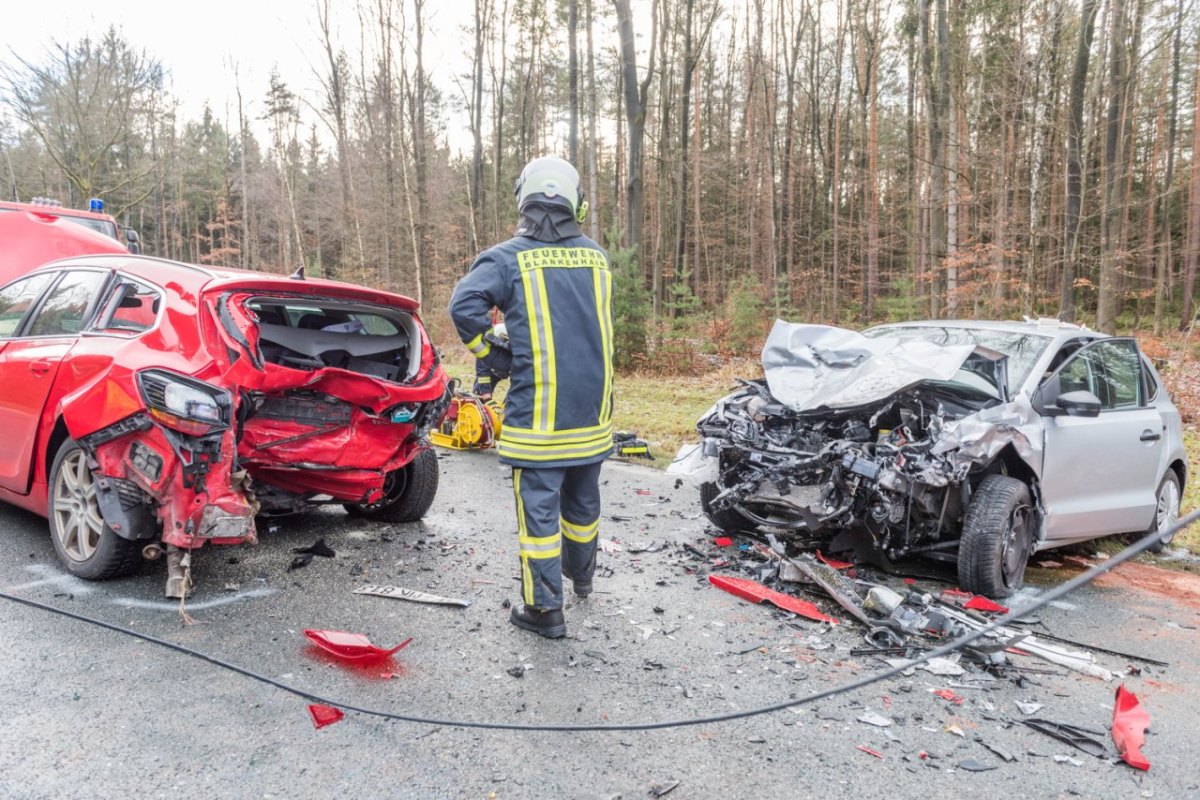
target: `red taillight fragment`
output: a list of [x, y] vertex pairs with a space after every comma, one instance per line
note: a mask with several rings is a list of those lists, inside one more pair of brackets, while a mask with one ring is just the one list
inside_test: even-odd
[[360, 662], [386, 659], [405, 647], [412, 641], [411, 637], [394, 648], [386, 649], [375, 646], [367, 637], [361, 634], [330, 630], [307, 630], [303, 632], [315, 645], [327, 652], [344, 660]]
[[314, 704], [309, 704], [308, 709], [313, 721], [314, 727], [318, 729], [337, 722], [343, 719], [345, 715], [340, 709], [326, 705]]

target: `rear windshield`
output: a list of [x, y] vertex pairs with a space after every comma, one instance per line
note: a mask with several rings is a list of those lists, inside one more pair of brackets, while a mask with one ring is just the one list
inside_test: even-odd
[[289, 302], [272, 298], [251, 300], [247, 305], [258, 317], [260, 322], [302, 329], [342, 333], [355, 333], [378, 336], [393, 336], [402, 332], [393, 320], [368, 310], [350, 311], [305, 305], [303, 301]]

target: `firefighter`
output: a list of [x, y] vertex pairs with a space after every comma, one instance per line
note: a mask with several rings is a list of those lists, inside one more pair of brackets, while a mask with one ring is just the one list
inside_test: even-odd
[[[576, 596], [585, 597], [592, 592], [600, 511], [599, 472], [612, 447], [612, 279], [606, 252], [580, 231], [587, 209], [576, 169], [564, 159], [543, 156], [525, 165], [515, 189], [519, 222], [515, 237], [480, 254], [455, 288], [449, 311], [464, 345], [494, 374], [511, 378], [498, 450], [501, 462], [512, 467], [523, 602], [512, 607], [512, 624], [549, 638], [561, 638], [567, 632], [563, 612], [563, 576], [571, 579]], [[509, 347], [492, 332], [488, 313], [494, 305], [504, 314]]]

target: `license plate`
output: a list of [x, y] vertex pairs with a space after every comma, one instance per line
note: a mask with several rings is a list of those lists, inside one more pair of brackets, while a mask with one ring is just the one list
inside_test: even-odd
[[355, 589], [352, 593], [405, 600], [421, 603], [445, 605], [466, 608], [472, 605], [472, 601], [444, 597], [403, 587], [380, 585], [369, 585]]

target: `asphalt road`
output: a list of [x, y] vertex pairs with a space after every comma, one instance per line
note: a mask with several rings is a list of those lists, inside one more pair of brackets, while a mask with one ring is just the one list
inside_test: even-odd
[[[1154, 721], [1144, 751], [1153, 765], [1149, 773], [1083, 753], [1013, 722], [1023, 716], [1014, 701], [1041, 703], [1038, 716], [1092, 728], [1112, 753], [1108, 727], [1115, 684], [1071, 674], [1030, 674], [1022, 687], [1007, 680], [955, 690], [966, 702], [958, 706], [931, 694], [960, 680], [919, 672], [811, 705], [745, 720], [655, 732], [512, 733], [388, 721], [353, 713], [337, 724], [316, 731], [302, 699], [206, 663], [103, 629], [0, 600], [0, 798], [412, 797], [417, 798], [644, 798], [678, 780], [668, 798], [1108, 798], [1200, 796], [1200, 775], [1193, 754], [1200, 704], [1197, 608], [1140, 585], [1115, 580], [1083, 591], [1039, 615], [1053, 633], [1171, 662], [1125, 678]], [[443, 455], [440, 495], [425, 523], [402, 526], [363, 523], [334, 508], [278, 522], [257, 547], [213, 549], [199, 553], [189, 611], [199, 624], [182, 626], [176, 605], [162, 600], [163, 562], [147, 564], [139, 576], [97, 585], [75, 580], [58, 569], [42, 519], [0, 506], [0, 589], [179, 642], [302, 688], [362, 706], [448, 719], [536, 723], [638, 722], [719, 714], [798, 697], [882, 669], [875, 658], [850, 656], [862, 637], [849, 621], [835, 630], [743, 602], [710, 586], [694, 572], [705, 565], [681, 545], [710, 546], [694, 490], [648, 468], [611, 463], [603, 470], [605, 509], [600, 537], [624, 544], [625, 551], [602, 555], [596, 594], [567, 606], [569, 638], [551, 642], [511, 627], [504, 604], [519, 597], [509, 473], [487, 452]], [[316, 655], [301, 633], [306, 627], [356, 631], [385, 646], [415, 637], [391, 667], [351, 670]], [[368, 583], [397, 585], [473, 601], [466, 610], [351, 594]], [[293, 548], [311, 545], [320, 536], [338, 553], [289, 573]], [[894, 720], [886, 730], [857, 721], [869, 710]], [[1066, 579], [1063, 570], [1033, 575], [1043, 585]], [[1103, 665], [1121, 671], [1129, 661], [1100, 655]], [[961, 768], [964, 760], [995, 768], [980, 773]], [[1016, 757], [1004, 762], [982, 740]], [[653, 552], [629, 553], [639, 545], [662, 545]]]

